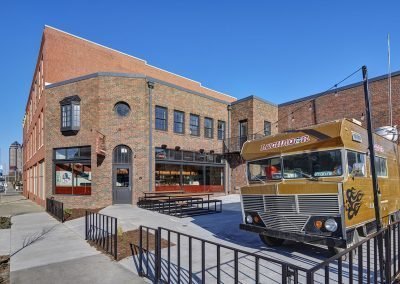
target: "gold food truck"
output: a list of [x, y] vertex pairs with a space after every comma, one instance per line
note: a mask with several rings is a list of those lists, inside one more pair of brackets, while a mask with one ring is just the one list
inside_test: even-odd
[[[248, 185], [241, 188], [241, 199], [243, 218], [241, 229], [258, 233], [265, 244], [272, 246], [282, 244], [284, 240], [289, 240], [326, 245], [330, 248], [344, 248], [357, 241], [359, 236], [364, 236], [376, 231], [373, 188], [370, 168], [367, 130], [356, 120], [343, 119], [255, 140], [245, 142], [240, 155], [246, 160]], [[380, 191], [381, 214], [384, 225], [400, 219], [400, 188], [399, 145], [381, 136], [374, 134], [375, 163]]]

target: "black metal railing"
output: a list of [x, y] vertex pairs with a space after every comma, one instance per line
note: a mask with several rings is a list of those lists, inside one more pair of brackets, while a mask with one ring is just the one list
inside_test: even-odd
[[238, 154], [241, 150], [243, 145], [246, 141], [258, 139], [263, 137], [266, 135], [260, 134], [249, 134], [249, 135], [234, 137], [224, 139], [223, 144], [223, 153], [233, 153], [238, 152]]
[[[155, 283], [242, 283], [360, 283], [391, 283], [400, 274], [400, 221], [391, 224], [382, 230], [367, 237], [353, 246], [322, 262], [310, 268], [300, 267], [291, 263], [282, 261], [256, 253], [245, 251], [241, 249], [211, 241], [172, 230], [160, 227], [156, 229], [140, 225], [140, 238], [137, 246], [139, 275], [149, 278]], [[378, 249], [378, 238], [383, 238], [383, 254], [385, 262], [381, 267]]]
[[[400, 256], [399, 252], [400, 246], [400, 228], [399, 221], [391, 224], [387, 227], [367, 237], [353, 246], [328, 259], [320, 264], [308, 270], [307, 283], [321, 282], [324, 283], [391, 283], [400, 272]], [[379, 261], [380, 257], [378, 247], [379, 238], [383, 239], [383, 254], [385, 261], [382, 268]]]
[[[299, 279], [306, 279], [306, 269], [290, 264], [286, 263], [275, 258], [265, 256], [211, 241], [176, 231], [160, 227], [156, 229], [141, 225], [138, 249], [138, 269], [139, 275], [149, 278], [155, 283], [267, 283], [271, 282], [271, 275], [261, 272], [266, 267], [272, 267], [274, 275], [280, 275], [278, 279], [273, 280], [281, 283], [303, 283]], [[155, 240], [151, 241], [149, 235], [153, 235]]]
[[64, 212], [63, 203], [52, 198], [46, 198], [46, 211], [61, 222], [63, 222], [65, 221], [64, 216]]
[[106, 252], [114, 257], [114, 259], [117, 259], [117, 245], [118, 239], [117, 218], [97, 213], [86, 211], [85, 220], [85, 239], [92, 242], [98, 246]]

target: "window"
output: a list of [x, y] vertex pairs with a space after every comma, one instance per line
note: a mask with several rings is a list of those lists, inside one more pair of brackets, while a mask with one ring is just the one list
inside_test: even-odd
[[365, 176], [365, 154], [360, 153], [351, 151], [348, 151], [347, 154], [348, 171], [349, 175], [358, 176]]
[[79, 131], [80, 127], [80, 100], [79, 96], [70, 96], [72, 97], [67, 97], [60, 101], [61, 109], [61, 132], [65, 133], [66, 134], [75, 134]]
[[116, 168], [115, 187], [125, 187], [125, 188], [130, 186], [130, 177], [129, 168]]
[[124, 145], [120, 145], [116, 147], [113, 152], [113, 163], [116, 164], [132, 164], [132, 152], [130, 148]]
[[205, 118], [204, 123], [204, 136], [207, 138], [213, 138], [213, 119], [211, 118]]
[[224, 140], [225, 138], [225, 121], [220, 121], [219, 119], [218, 124], [218, 139], [220, 140]]
[[239, 141], [240, 149], [247, 140], [248, 132], [248, 121], [246, 120], [241, 120], [243, 121], [239, 121]]
[[330, 151], [325, 151], [285, 156], [282, 158], [283, 162], [283, 177], [287, 179], [306, 178], [314, 178], [336, 176], [341, 176], [343, 173], [342, 167], [341, 150], [332, 150]]
[[250, 181], [256, 181], [275, 180], [280, 179], [282, 178], [281, 167], [281, 158], [272, 158], [270, 159], [266, 159], [250, 162], [248, 164], [248, 172], [247, 170], [249, 182]]
[[158, 130], [162, 130], [166, 131], [167, 129], [167, 108], [159, 106], [156, 106], [155, 111], [155, 128]]
[[194, 136], [200, 136], [200, 119], [198, 115], [190, 114], [190, 134]]
[[204, 170], [203, 166], [191, 165], [183, 165], [182, 168], [182, 173], [183, 185], [204, 185]]
[[127, 103], [123, 102], [118, 102], [114, 107], [114, 111], [119, 117], [123, 117], [127, 116], [130, 112], [130, 107]]
[[386, 177], [388, 176], [387, 167], [387, 162], [385, 158], [375, 156], [375, 162], [376, 172], [378, 177]]
[[54, 161], [55, 187], [55, 194], [91, 195], [91, 162], [90, 158], [91, 154], [91, 148], [90, 147], [63, 148], [54, 150], [54, 155], [55, 159]]
[[167, 187], [169, 188], [167, 189], [179, 189], [180, 187], [180, 176], [181, 172], [180, 169], [180, 165], [160, 164], [156, 164], [155, 167], [155, 181], [156, 187], [162, 186]]
[[223, 187], [221, 188], [223, 191], [224, 179], [224, 168], [220, 167], [208, 167], [207, 165], [206, 169], [205, 180], [206, 178], [205, 185], [214, 186], [219, 186]]
[[42, 160], [39, 164], [39, 196], [44, 199], [45, 193], [44, 176], [44, 172], [45, 166], [44, 168], [45, 162], [43, 161]]
[[222, 155], [213, 153], [186, 151], [178, 151], [171, 149], [155, 148], [155, 156], [156, 160], [185, 161], [190, 162], [192, 161], [204, 163], [216, 163], [220, 164], [223, 163], [222, 159]]
[[177, 133], [184, 133], [184, 112], [174, 110], [174, 132]]
[[271, 135], [271, 122], [267, 121], [264, 121], [264, 135], [267, 136]]
[[41, 135], [40, 139], [41, 143], [40, 146], [43, 146], [44, 144], [44, 122], [43, 109], [41, 113], [41, 117], [40, 124], [41, 132], [40, 136]]

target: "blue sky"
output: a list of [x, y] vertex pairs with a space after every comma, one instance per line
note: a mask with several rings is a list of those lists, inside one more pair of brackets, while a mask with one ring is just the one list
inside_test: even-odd
[[[0, 76], [1, 80], [0, 143], [3, 163], [8, 161], [8, 147], [14, 140], [22, 141], [21, 124], [43, 28], [47, 24], [66, 31], [146, 60], [151, 64], [201, 82], [204, 86], [218, 90], [239, 98], [249, 95], [257, 95], [273, 102], [279, 103], [324, 91], [364, 64], [368, 66], [370, 78], [387, 73], [387, 33], [391, 34], [392, 70], [400, 70], [400, 1], [394, 1], [254, 1], [165, 1], [79, 1], [4, 1], [0, 4], [1, 60]], [[362, 78], [358, 75], [345, 83], [352, 83]]]

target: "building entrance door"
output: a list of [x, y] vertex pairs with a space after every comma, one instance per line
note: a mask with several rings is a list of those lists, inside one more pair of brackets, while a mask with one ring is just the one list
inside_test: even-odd
[[112, 186], [113, 204], [132, 204], [132, 179], [131, 181], [132, 173], [132, 152], [129, 147], [122, 145], [115, 147], [113, 154], [113, 166], [112, 175], [113, 177], [112, 182], [113, 182]]

